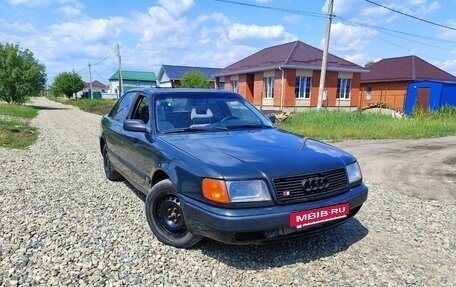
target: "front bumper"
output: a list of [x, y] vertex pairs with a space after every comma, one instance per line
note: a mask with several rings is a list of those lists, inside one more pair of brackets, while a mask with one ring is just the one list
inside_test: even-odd
[[[259, 243], [270, 240], [274, 240], [302, 235], [320, 231], [334, 227], [344, 222], [356, 214], [367, 199], [368, 189], [363, 183], [346, 192], [335, 196], [315, 201], [293, 204], [253, 208], [235, 209], [222, 208], [217, 206], [213, 206], [182, 195], [180, 196], [187, 228], [194, 234], [214, 239], [225, 243], [238, 244], [242, 244]], [[350, 207], [350, 212], [348, 216], [344, 218], [312, 225], [298, 229], [289, 227], [290, 213], [300, 211], [335, 205], [348, 202]]]

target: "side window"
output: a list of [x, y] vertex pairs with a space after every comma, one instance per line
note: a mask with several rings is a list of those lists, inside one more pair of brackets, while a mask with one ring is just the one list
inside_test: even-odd
[[123, 122], [127, 118], [133, 99], [136, 95], [135, 92], [131, 92], [124, 95], [115, 106], [111, 111], [109, 115], [112, 119], [119, 122]]
[[139, 119], [143, 121], [144, 123], [148, 123], [149, 119], [149, 103], [147, 97], [143, 95], [140, 95], [137, 100], [135, 106], [134, 111], [132, 115], [132, 119]]

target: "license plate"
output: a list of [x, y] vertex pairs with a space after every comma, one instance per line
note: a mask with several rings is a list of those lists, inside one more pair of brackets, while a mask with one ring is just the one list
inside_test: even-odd
[[346, 217], [349, 213], [349, 203], [340, 204], [324, 207], [307, 210], [304, 211], [294, 212], [290, 214], [290, 227], [295, 227], [299, 228], [310, 225], [324, 222], [338, 219]]

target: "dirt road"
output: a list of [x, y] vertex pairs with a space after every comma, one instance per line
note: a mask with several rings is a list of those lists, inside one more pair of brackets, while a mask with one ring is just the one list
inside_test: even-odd
[[382, 188], [413, 195], [426, 200], [430, 199], [456, 203], [456, 136], [448, 137], [427, 139], [409, 140], [369, 141], [348, 141], [334, 144], [352, 153], [358, 158], [362, 168], [363, 174], [367, 182], [382, 186]]

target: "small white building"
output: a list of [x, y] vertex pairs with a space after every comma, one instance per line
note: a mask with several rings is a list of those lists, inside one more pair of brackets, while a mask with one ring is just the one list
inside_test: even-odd
[[[123, 92], [125, 92], [134, 88], [145, 87], [156, 87], [156, 76], [154, 72], [134, 71], [122, 70]], [[115, 94], [119, 94], [119, 71], [116, 71], [109, 79], [110, 83], [108, 93]]]

